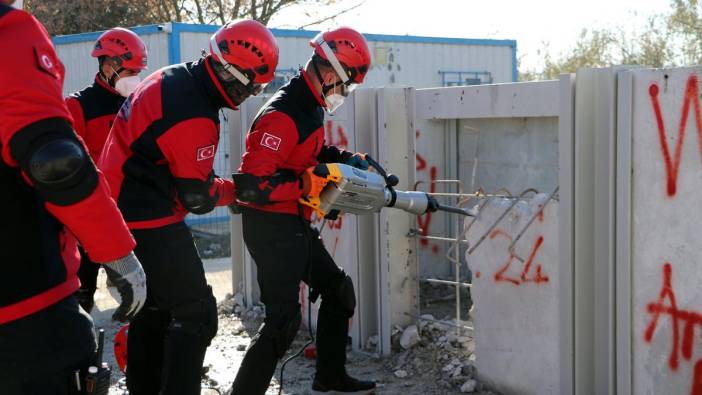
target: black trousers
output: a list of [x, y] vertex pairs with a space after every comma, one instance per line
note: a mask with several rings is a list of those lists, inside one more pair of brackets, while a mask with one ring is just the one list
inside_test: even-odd
[[81, 306], [86, 312], [90, 313], [94, 305], [94, 296], [97, 286], [97, 281], [100, 265], [92, 262], [85, 251], [80, 246], [79, 248], [81, 259], [79, 269], [77, 274], [81, 283], [81, 288], [77, 291], [76, 296]]
[[4, 395], [75, 395], [75, 370], [85, 370], [93, 362], [96, 348], [96, 342], [92, 319], [79, 306], [75, 298], [71, 296], [39, 312], [12, 322], [0, 325], [0, 392]]
[[[325, 248], [316, 230], [298, 216], [264, 212], [243, 207], [242, 214], [244, 241], [257, 266], [257, 278], [261, 293], [261, 300], [267, 308], [264, 326], [272, 326], [278, 331], [285, 332], [300, 310], [299, 299], [299, 283], [303, 280], [314, 290], [320, 293], [322, 298], [317, 324], [316, 340], [317, 350], [316, 372], [318, 376], [336, 378], [343, 373], [346, 360], [346, 347], [348, 335], [348, 320], [353, 313], [344, 308], [337, 295], [339, 284], [345, 277], [343, 270], [337, 266]], [[283, 350], [278, 349], [280, 342], [267, 338], [261, 329], [247, 351], [232, 388], [232, 394], [252, 395], [265, 393]], [[289, 343], [282, 342], [287, 350]]]
[[147, 300], [144, 308], [131, 323], [128, 334], [127, 386], [131, 395], [178, 394], [200, 394], [200, 377], [206, 349], [217, 330], [217, 316], [216, 303], [211, 288], [207, 285], [202, 262], [197, 252], [191, 233], [185, 224], [181, 222], [176, 224], [154, 229], [132, 231], [137, 243], [135, 253], [143, 265], [147, 280]]

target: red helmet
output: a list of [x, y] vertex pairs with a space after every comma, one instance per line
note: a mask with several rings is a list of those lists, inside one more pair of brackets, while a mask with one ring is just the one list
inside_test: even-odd
[[214, 59], [246, 86], [251, 83], [260, 84], [266, 84], [273, 80], [279, 57], [279, 51], [276, 39], [270, 31], [260, 22], [253, 20], [241, 20], [228, 23], [222, 27], [211, 36], [209, 50]]
[[310, 41], [310, 45], [314, 48], [315, 53], [324, 60], [329, 62], [344, 83], [353, 83], [358, 84], [362, 83], [371, 63], [370, 51], [364, 37], [357, 31], [348, 27], [340, 27], [329, 31], [321, 32]]
[[128, 355], [127, 348], [127, 344], [128, 332], [129, 324], [126, 324], [119, 330], [114, 339], [114, 351], [115, 357], [119, 367], [123, 373], [126, 372], [127, 356]]
[[147, 68], [147, 50], [143, 41], [132, 31], [122, 28], [117, 27], [104, 32], [97, 40], [91, 53], [91, 57], [107, 56], [116, 60], [120, 68], [136, 70], [140, 71]]

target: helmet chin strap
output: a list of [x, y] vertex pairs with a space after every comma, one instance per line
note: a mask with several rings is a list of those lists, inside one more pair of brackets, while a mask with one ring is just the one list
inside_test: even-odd
[[106, 78], [106, 80], [111, 87], [115, 89], [117, 80], [121, 78], [122, 77], [118, 74], [121, 73], [124, 69], [125, 68], [120, 68], [117, 70], [110, 66], [110, 70], [111, 69], [113, 73], [112, 74], [109, 78]]
[[337, 86], [345, 84], [343, 81], [337, 81], [336, 83], [329, 85], [325, 84], [318, 66], [316, 61], [313, 58], [312, 63], [313, 67], [318, 80], [322, 88], [320, 94], [322, 101], [326, 102], [325, 98], [325, 94], [329, 91], [335, 88]]

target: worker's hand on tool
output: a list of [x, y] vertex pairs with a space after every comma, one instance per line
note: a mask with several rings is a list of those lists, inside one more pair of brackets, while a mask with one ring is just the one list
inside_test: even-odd
[[146, 276], [141, 264], [132, 251], [128, 255], [116, 260], [104, 263], [104, 267], [108, 277], [111, 282], [117, 289], [121, 296], [121, 302], [111, 319], [123, 322], [133, 319], [144, 305], [146, 298]]
[[323, 174], [323, 169], [326, 170], [325, 165], [321, 164], [311, 168], [307, 169], [303, 175], [302, 180], [302, 196], [309, 197], [318, 197], [329, 181], [326, 176], [329, 174]]
[[235, 202], [235, 203], [230, 204], [227, 206], [231, 214], [236, 215], [241, 214], [241, 210], [239, 205]]
[[345, 164], [364, 170], [368, 170], [369, 166], [369, 162], [365, 159], [365, 154], [361, 153], [356, 153], [347, 159], [347, 160]]
[[426, 212], [436, 212], [439, 207], [439, 203], [434, 197], [427, 195], [427, 207]]

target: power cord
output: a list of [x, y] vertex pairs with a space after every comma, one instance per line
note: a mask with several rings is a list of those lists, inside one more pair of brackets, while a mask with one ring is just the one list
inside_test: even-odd
[[311, 296], [311, 290], [308, 286], [308, 327], [310, 339], [293, 355], [289, 357], [285, 360], [281, 366], [280, 376], [279, 381], [280, 385], [278, 394], [282, 395], [284, 380], [284, 370], [287, 363], [300, 356], [308, 346], [310, 346], [315, 340], [311, 324], [311, 308], [312, 304], [310, 296]]

